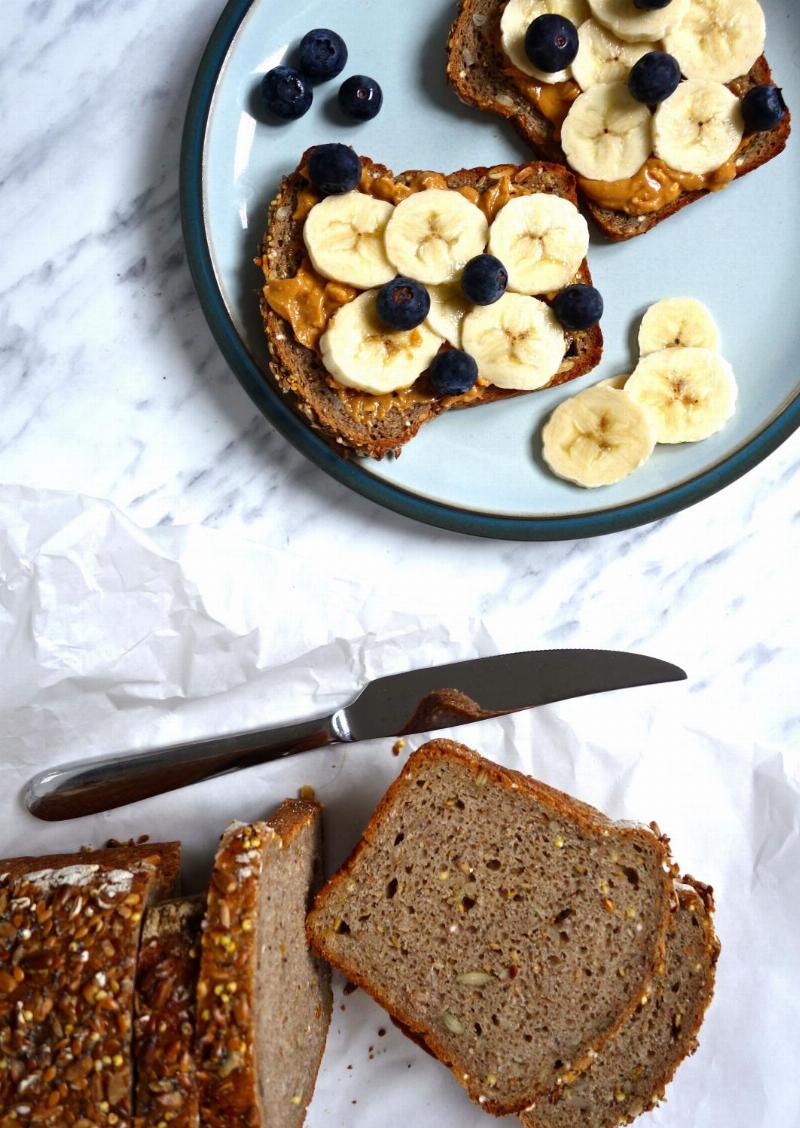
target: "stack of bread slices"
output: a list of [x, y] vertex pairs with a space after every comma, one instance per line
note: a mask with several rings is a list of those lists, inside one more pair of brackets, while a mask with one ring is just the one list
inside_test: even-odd
[[265, 822], [229, 825], [221, 839], [207, 896], [176, 899], [180, 844], [116, 844], [101, 850], [0, 862], [0, 1128], [40, 1124], [52, 1128], [296, 1128], [303, 1124], [321, 1060], [331, 1014], [330, 963], [374, 996], [406, 1034], [446, 1065], [482, 1109], [493, 1114], [517, 1113], [525, 1128], [612, 1128], [655, 1106], [680, 1062], [690, 1053], [712, 993], [719, 946], [712, 926], [712, 890], [691, 878], [681, 878], [657, 827], [614, 823], [591, 807], [448, 741], [433, 741], [414, 753], [379, 805], [351, 858], [321, 891], [321, 809], [311, 799], [288, 800]]

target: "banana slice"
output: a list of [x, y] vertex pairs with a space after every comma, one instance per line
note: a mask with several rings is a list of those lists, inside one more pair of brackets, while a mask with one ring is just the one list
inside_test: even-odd
[[344, 194], [328, 196], [312, 208], [307, 217], [303, 229], [303, 237], [315, 270], [324, 277], [361, 289], [383, 285], [395, 276], [395, 272], [386, 254], [384, 242], [386, 228], [394, 210], [393, 205], [356, 191]]
[[664, 49], [676, 57], [685, 76], [690, 79], [708, 79], [726, 83], [747, 74], [764, 49], [766, 36], [765, 15], [757, 0], [690, 0], [682, 18], [664, 34]]
[[386, 228], [385, 238], [386, 252], [398, 273], [428, 284], [441, 284], [453, 280], [467, 261], [484, 251], [488, 235], [488, 222], [480, 209], [457, 192], [441, 189], [429, 189], [410, 196], [397, 205]]
[[648, 107], [633, 98], [624, 82], [595, 85], [580, 95], [572, 105], [562, 127], [561, 143], [570, 166], [581, 175], [590, 179], [612, 181], [634, 176], [651, 154], [653, 145], [652, 115]]
[[655, 43], [645, 42], [633, 44], [620, 39], [593, 19], [589, 19], [578, 28], [579, 46], [577, 55], [572, 65], [572, 76], [584, 91], [595, 85], [625, 81], [632, 67], [643, 55], [657, 48]]
[[640, 354], [644, 356], [667, 348], [692, 347], [720, 351], [719, 329], [710, 312], [704, 304], [693, 298], [669, 298], [657, 302], [646, 311], [641, 324], [638, 337]]
[[658, 443], [676, 443], [700, 441], [719, 431], [734, 413], [737, 395], [736, 381], [731, 365], [715, 351], [701, 348], [668, 348], [642, 358], [625, 386], [625, 393], [641, 405], [653, 419]]
[[721, 83], [715, 81], [692, 79], [681, 83], [673, 94], [657, 108], [654, 116], [653, 133], [654, 153], [673, 169], [691, 174], [702, 175], [720, 168], [736, 152], [745, 131], [740, 99]]
[[548, 193], [534, 193], [511, 199], [498, 213], [489, 231], [489, 251], [503, 262], [508, 272], [510, 290], [529, 295], [547, 293], [560, 289], [572, 281], [588, 251], [589, 233], [587, 222], [570, 201]]
[[323, 362], [328, 372], [342, 385], [372, 394], [383, 394], [408, 387], [427, 369], [443, 343], [443, 339], [425, 324], [411, 331], [388, 331], [379, 321], [376, 311], [376, 289], [364, 293], [338, 310], [331, 319], [327, 330], [320, 340]]
[[518, 69], [544, 83], [554, 83], [567, 80], [571, 73], [569, 68], [556, 72], [542, 72], [530, 62], [525, 49], [525, 35], [530, 24], [541, 15], [552, 13], [564, 16], [578, 27], [590, 14], [586, 0], [509, 0], [502, 14], [500, 28], [502, 48], [509, 59]]
[[608, 387], [617, 390], [622, 390], [624, 387], [630, 375], [629, 373], [625, 373], [599, 381], [595, 386], [598, 387]]
[[460, 281], [427, 287], [431, 302], [427, 325], [456, 348], [461, 348], [462, 323], [465, 316], [473, 307], [462, 291]]
[[555, 474], [579, 485], [591, 488], [614, 484], [627, 477], [650, 457], [655, 445], [655, 429], [647, 413], [624, 392], [608, 386], [597, 385], [586, 389], [557, 406], [543, 430], [543, 457]]
[[533, 390], [547, 385], [560, 367], [566, 348], [564, 333], [549, 306], [535, 298], [507, 292], [493, 305], [474, 308], [464, 319], [462, 329], [462, 344], [464, 349], [473, 356], [478, 365], [480, 375], [498, 387], [519, 390]]
[[669, 30], [679, 23], [687, 7], [688, 0], [672, 0], [663, 8], [646, 10], [637, 8], [631, 0], [589, 0], [589, 4], [595, 18], [621, 39], [631, 42], [650, 42], [661, 40]]

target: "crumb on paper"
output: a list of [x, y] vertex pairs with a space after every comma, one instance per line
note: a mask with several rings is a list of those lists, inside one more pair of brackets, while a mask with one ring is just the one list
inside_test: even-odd
[[392, 747], [392, 754], [395, 756], [399, 756], [401, 752], [406, 746], [406, 741], [401, 738], [396, 740]]
[[314, 788], [310, 785], [302, 785], [297, 792], [300, 799], [308, 801], [315, 801], [316, 795]]

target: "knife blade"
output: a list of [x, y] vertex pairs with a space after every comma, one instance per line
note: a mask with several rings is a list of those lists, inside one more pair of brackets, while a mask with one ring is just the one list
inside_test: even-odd
[[25, 787], [23, 799], [29, 811], [40, 819], [56, 821], [84, 816], [145, 799], [223, 774], [334, 743], [344, 743], [433, 731], [590, 694], [686, 679], [683, 669], [653, 657], [618, 651], [563, 649], [521, 652], [481, 658], [380, 677], [367, 684], [350, 702], [332, 714], [295, 723], [177, 744], [141, 753], [127, 753], [50, 768], [36, 775]]

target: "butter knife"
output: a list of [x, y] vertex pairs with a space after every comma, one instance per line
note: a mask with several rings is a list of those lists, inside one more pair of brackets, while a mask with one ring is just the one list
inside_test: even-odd
[[23, 798], [28, 810], [41, 820], [56, 821], [84, 816], [132, 803], [230, 772], [324, 746], [433, 731], [595, 693], [686, 679], [684, 670], [656, 658], [619, 651], [562, 649], [524, 652], [481, 658], [381, 677], [367, 684], [352, 701], [332, 714], [277, 727], [233, 733], [135, 753], [126, 753], [49, 768], [35, 776], [25, 787]]

